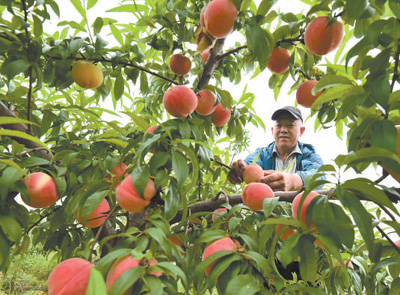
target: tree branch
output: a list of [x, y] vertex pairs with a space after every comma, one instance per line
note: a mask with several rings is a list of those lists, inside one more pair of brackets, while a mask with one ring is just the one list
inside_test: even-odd
[[238, 47], [234, 49], [230, 50], [225, 53], [221, 55], [218, 55], [216, 58], [217, 62], [218, 61], [232, 54], [234, 54], [238, 52], [243, 49], [246, 49], [247, 47], [247, 45], [243, 45], [243, 46]]
[[391, 92], [393, 92], [395, 81], [397, 80], [398, 76], [398, 68], [400, 53], [400, 40], [398, 40], [398, 44], [396, 52], [395, 57], [394, 71], [391, 83]]
[[213, 48], [210, 49], [210, 53], [207, 61], [204, 67], [202, 74], [196, 87], [197, 90], [203, 89], [209, 82], [210, 78], [211, 80], [211, 75], [215, 68], [217, 60], [217, 56], [222, 49], [224, 44], [225, 39], [217, 39]]
[[[173, 80], [159, 74], [155, 72], [153, 72], [143, 67], [138, 65], [131, 62], [126, 62], [122, 61], [118, 63], [118, 64], [135, 68], [141, 71], [143, 71], [147, 73], [167, 81], [175, 85], [179, 85], [179, 82], [177, 82]], [[99, 58], [89, 58], [81, 57], [83, 58], [77, 57], [70, 57], [65, 59], [78, 60], [83, 60], [95, 62], [101, 62], [110, 63], [114, 64], [115, 62], [112, 61], [103, 57]], [[64, 59], [58, 56], [46, 55], [47, 58], [52, 59], [58, 60], [62, 60]]]
[[383, 236], [388, 240], [391, 245], [392, 243], [392, 245], [400, 255], [400, 247], [397, 246], [384, 231], [378, 226], [375, 227], [378, 229], [378, 230], [382, 235]]

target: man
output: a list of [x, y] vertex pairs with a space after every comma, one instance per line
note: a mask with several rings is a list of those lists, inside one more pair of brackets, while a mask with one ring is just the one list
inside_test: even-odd
[[309, 144], [305, 144], [298, 141], [299, 137], [304, 133], [305, 128], [300, 110], [291, 106], [286, 106], [273, 112], [272, 119], [275, 123], [271, 129], [275, 141], [270, 144], [266, 147], [258, 148], [244, 160], [239, 160], [233, 163], [228, 176], [229, 181], [234, 184], [240, 183], [244, 180], [242, 175], [246, 165], [251, 164], [257, 156], [256, 163], [264, 169], [264, 178], [260, 181], [267, 184], [275, 191], [282, 191], [297, 190], [303, 187], [306, 175], [314, 174], [323, 163], [321, 158], [315, 151], [314, 147]]

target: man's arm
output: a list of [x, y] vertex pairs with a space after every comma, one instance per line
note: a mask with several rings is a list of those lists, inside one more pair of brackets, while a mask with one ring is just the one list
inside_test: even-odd
[[264, 171], [264, 178], [260, 181], [267, 184], [275, 191], [287, 191], [298, 190], [303, 186], [303, 182], [301, 177], [297, 174], [295, 174], [280, 172], [272, 170], [268, 170]]
[[236, 161], [232, 164], [231, 169], [228, 174], [228, 180], [233, 184], [239, 184], [243, 182], [243, 172], [246, 166], [245, 162], [241, 159]]

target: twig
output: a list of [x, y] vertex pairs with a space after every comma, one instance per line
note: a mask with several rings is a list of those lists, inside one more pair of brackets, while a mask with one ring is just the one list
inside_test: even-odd
[[383, 236], [388, 240], [391, 245], [392, 243], [392, 245], [400, 255], [400, 247], [397, 246], [389, 237], [379, 226], [376, 226], [376, 227], [378, 230], [382, 235]]
[[342, 11], [341, 12], [334, 15], [335, 19], [336, 18], [343, 15], [345, 11], [344, 10]]
[[283, 39], [276, 42], [276, 46], [278, 47], [279, 46], [283, 43], [288, 43], [293, 44], [295, 42], [299, 42], [303, 44], [304, 44], [304, 38], [300, 38], [303, 36], [299, 35], [298, 37], [292, 38]]
[[397, 80], [398, 76], [398, 68], [400, 53], [400, 40], [399, 38], [396, 52], [395, 57], [394, 71], [391, 83], [391, 92], [393, 92], [395, 81]]
[[221, 59], [225, 58], [225, 57], [238, 52], [243, 49], [246, 49], [247, 47], [247, 45], [243, 45], [243, 46], [238, 47], [234, 49], [230, 50], [225, 53], [221, 55], [218, 55], [216, 58], [217, 61], [221, 60]]
[[61, 208], [63, 207], [59, 206], [57, 207], [56, 207], [52, 210], [46, 214], [42, 216], [34, 223], [28, 228], [27, 228], [25, 232], [27, 233], [25, 234], [27, 234], [44, 219], [51, 215]]
[[94, 250], [95, 245], [98, 240], [103, 229], [105, 225], [108, 220], [112, 215], [118, 207], [118, 205], [116, 205], [110, 212], [106, 217], [104, 221], [101, 225], [96, 234], [95, 237], [94, 241], [92, 243], [90, 251], [88, 260], [92, 262], [92, 254]]
[[210, 160], [220, 165], [221, 166], [222, 166], [230, 170], [231, 168], [231, 167], [225, 164], [220, 161], [213, 158], [210, 159]]
[[[33, 80], [32, 71], [32, 67], [30, 67], [29, 70], [29, 85], [27, 99], [28, 103], [27, 108], [27, 120], [31, 122], [32, 112], [31, 106], [32, 102], [32, 94]], [[32, 134], [32, 125], [30, 124], [28, 124], [28, 133]]]
[[296, 70], [298, 72], [302, 74], [306, 79], [310, 80], [313, 79], [300, 68]]
[[22, 152], [18, 155], [17, 156], [17, 157], [21, 157], [25, 156], [25, 155], [35, 151], [46, 150], [46, 148], [42, 147], [34, 147], [36, 148], [32, 148], [28, 150]]
[[385, 169], [381, 169], [383, 170], [382, 175], [383, 176], [381, 176], [376, 180], [373, 182], [376, 184], [378, 184], [382, 181], [389, 175], [387, 171]]
[[[131, 62], [126, 62], [120, 61], [122, 62], [117, 63], [124, 66], [129, 66], [145, 72], [152, 75], [167, 81], [173, 84], [178, 85], [179, 85], [179, 83], [166, 77], [159, 74], [151, 71], [141, 66], [135, 64]], [[81, 57], [83, 58], [77, 57], [70, 57], [66, 59], [79, 60], [85, 60], [95, 62], [103, 62], [115, 64], [116, 63], [103, 57], [99, 58], [87, 58]], [[53, 59], [59, 60], [63, 60], [64, 59], [58, 56], [47, 55], [48, 58]]]

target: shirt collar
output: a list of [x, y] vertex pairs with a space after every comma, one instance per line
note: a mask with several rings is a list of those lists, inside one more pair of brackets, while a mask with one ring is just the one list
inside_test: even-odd
[[[289, 157], [294, 154], [302, 154], [302, 152], [299, 146], [299, 144], [296, 145], [296, 146], [289, 155]], [[273, 149], [272, 154], [276, 156], [279, 156], [279, 154], [276, 147], [276, 145], [275, 143]]]

